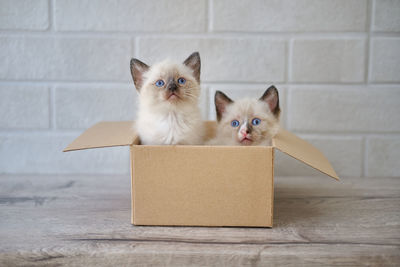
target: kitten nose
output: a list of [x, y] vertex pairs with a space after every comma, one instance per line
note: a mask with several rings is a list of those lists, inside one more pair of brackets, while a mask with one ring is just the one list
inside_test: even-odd
[[167, 90], [171, 91], [172, 92], [178, 91], [177, 90], [177, 86], [174, 82], [170, 82], [172, 83], [168, 83], [170, 84], [168, 85]]
[[243, 129], [242, 128], [241, 133], [245, 136], [250, 133], [250, 129], [246, 128], [247, 129]]

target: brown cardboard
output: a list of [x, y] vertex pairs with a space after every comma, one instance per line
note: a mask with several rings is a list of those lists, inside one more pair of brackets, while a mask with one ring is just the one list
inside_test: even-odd
[[214, 226], [272, 226], [273, 178], [273, 170], [272, 165], [273, 149], [269, 147], [256, 147], [250, 150], [244, 147], [238, 147], [182, 146], [140, 146], [133, 146], [131, 150], [133, 167], [133, 197], [132, 201], [133, 211], [133, 223], [139, 225], [191, 225]]
[[84, 149], [95, 148], [118, 146], [123, 146], [130, 145], [134, 143], [139, 141], [134, 129], [132, 121], [120, 121], [118, 122], [100, 122], [96, 124], [84, 132], [69, 145], [64, 149], [64, 153], [65, 152]]
[[330, 176], [335, 179], [339, 180], [339, 178], [331, 165], [326, 157], [316, 148], [304, 140], [289, 132], [283, 129], [280, 129], [279, 133], [274, 137], [273, 142], [273, 146], [281, 151], [306, 164]]
[[[69, 151], [92, 148], [129, 145], [131, 152], [132, 203], [132, 223], [136, 225], [175, 225], [198, 226], [229, 226], [272, 227], [273, 219], [273, 177], [274, 149], [276, 148], [297, 159], [338, 180], [338, 178], [330, 163], [322, 153], [310, 144], [289, 132], [282, 129], [273, 141], [273, 146], [254, 146], [248, 147], [232, 146], [144, 146], [139, 144], [139, 140], [134, 130], [132, 122], [101, 122], [86, 131], [68, 146], [64, 151]], [[207, 139], [215, 135], [216, 122], [205, 122]]]

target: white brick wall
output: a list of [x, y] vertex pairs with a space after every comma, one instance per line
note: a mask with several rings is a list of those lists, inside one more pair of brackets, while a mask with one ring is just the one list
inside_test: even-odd
[[8, 80], [69, 81], [124, 81], [126, 82], [130, 80], [130, 73], [124, 62], [129, 62], [131, 55], [130, 38], [109, 38], [93, 36], [89, 37], [83, 37], [79, 36], [73, 37], [54, 34], [42, 34], [44, 35], [26, 36], [9, 36], [5, 35], [0, 37], [0, 79]]
[[127, 85], [117, 87], [113, 86], [103, 87], [99, 87], [75, 85], [75, 86], [68, 85], [68, 86], [57, 87], [55, 91], [55, 112], [56, 119], [55, 126], [59, 129], [79, 129], [83, 130], [89, 128], [95, 122], [103, 120], [115, 121], [116, 120], [134, 120], [136, 111], [134, 107], [136, 104], [136, 98], [137, 94]]
[[49, 26], [49, 8], [47, 0], [2, 0], [0, 3], [0, 29], [3, 30], [37, 30], [35, 31], [46, 30]]
[[44, 129], [49, 128], [49, 89], [47, 86], [20, 84], [13, 84], [15, 83], [8, 84], [4, 83], [0, 85], [0, 104], [0, 129]]
[[[205, 119], [215, 119], [213, 97], [215, 90], [222, 90], [235, 99], [246, 96], [257, 97], [271, 84], [276, 84], [280, 91], [282, 110], [282, 125], [313, 143], [327, 155], [341, 176], [399, 176], [400, 102], [400, 1], [396, 0], [265, 0], [168, 0], [159, 1], [121, 0], [112, 1], [66, 0], [0, 0], [0, 173], [129, 173], [128, 148], [115, 148], [66, 153], [60, 151], [87, 127], [101, 120], [131, 120], [135, 117], [137, 96], [129, 73], [129, 59], [134, 56], [150, 64], [168, 57], [182, 61], [193, 51], [200, 51], [202, 59], [202, 94], [200, 103]], [[316, 171], [277, 152], [276, 171], [278, 175], [317, 175]]]
[[207, 2], [203, 0], [176, 0], [172, 1], [142, 0], [114, 0], [110, 2], [109, 0], [96, 0], [96, 3], [90, 0], [55, 0], [55, 29], [62, 31], [88, 31], [111, 32], [131, 31], [144, 32], [204, 32], [207, 23], [206, 18], [207, 12], [206, 8]]
[[376, 0], [374, 4], [375, 4], [374, 11], [373, 9], [374, 14], [373, 29], [374, 31], [385, 32], [400, 32], [400, 1], [396, 0]]
[[228, 0], [216, 0], [213, 14], [214, 22], [214, 29], [217, 31], [272, 32], [314, 32], [318, 31], [322, 32], [337, 31], [365, 31], [367, 23], [367, 0], [332, 0], [328, 1], [308, 0], [258, 0], [254, 1]]
[[268, 38], [268, 39], [260, 37], [257, 38], [251, 37], [244, 38], [240, 37], [199, 38], [193, 37], [189, 38], [185, 37], [161, 38], [138, 38], [138, 52], [141, 57], [147, 59], [152, 63], [157, 61], [161, 57], [169, 57], [178, 59], [182, 61], [194, 51], [199, 51], [201, 56], [202, 61], [201, 78], [203, 82], [283, 82], [285, 74], [286, 55], [285, 42]]
[[371, 80], [375, 82], [387, 82], [400, 83], [400, 60], [399, 56], [400, 54], [400, 38], [376, 38], [372, 40], [371, 53]]
[[303, 40], [295, 39], [292, 44], [292, 57], [290, 69], [290, 81], [304, 83], [341, 83], [345, 82], [352, 83], [363, 82], [365, 74], [365, 38], [357, 39], [347, 39], [341, 40], [329, 38], [321, 40]]

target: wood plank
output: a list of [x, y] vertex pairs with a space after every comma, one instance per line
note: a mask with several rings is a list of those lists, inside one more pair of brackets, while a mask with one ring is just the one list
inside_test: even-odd
[[399, 248], [394, 246], [375, 246], [345, 245], [341, 244], [331, 245], [318, 244], [294, 245], [287, 244], [279, 245], [234, 245], [186, 244], [125, 242], [112, 242], [114, 243], [96, 241], [89, 243], [82, 242], [74, 247], [54, 246], [44, 249], [33, 250], [31, 254], [19, 253], [2, 254], [0, 258], [0, 266], [58, 266], [62, 265], [73, 266], [125, 266], [129, 265], [152, 266], [286, 266], [395, 266], [399, 263]]
[[139, 227], [130, 225], [130, 176], [52, 176], [20, 176], [0, 175], [0, 265], [57, 265], [61, 264], [92, 265], [143, 264], [147, 263], [188, 266], [201, 265], [257, 265], [265, 261], [273, 265], [291, 264], [312, 266], [324, 264], [333, 265], [400, 265], [400, 178], [345, 178], [338, 182], [321, 177], [275, 177], [275, 228], [196, 227]]

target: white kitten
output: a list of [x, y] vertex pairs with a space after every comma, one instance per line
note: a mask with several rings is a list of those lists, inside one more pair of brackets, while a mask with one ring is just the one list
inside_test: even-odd
[[229, 145], [233, 146], [238, 145], [271, 145], [271, 139], [279, 131], [279, 116], [280, 112], [278, 91], [273, 85], [264, 92], [260, 99], [243, 99], [234, 102], [222, 92], [217, 91], [215, 95], [215, 103], [218, 123], [216, 137], [207, 144], [212, 145]]
[[184, 62], [179, 64], [166, 61], [156, 64], [150, 67], [144, 63], [136, 59], [131, 59], [131, 72], [134, 82], [136, 88], [139, 93], [139, 107], [137, 119], [135, 127], [142, 144], [147, 145], [197, 145], [203, 143], [203, 124], [199, 107], [198, 106], [198, 100], [200, 93], [200, 69], [201, 65], [199, 52], [195, 52], [187, 58]]

